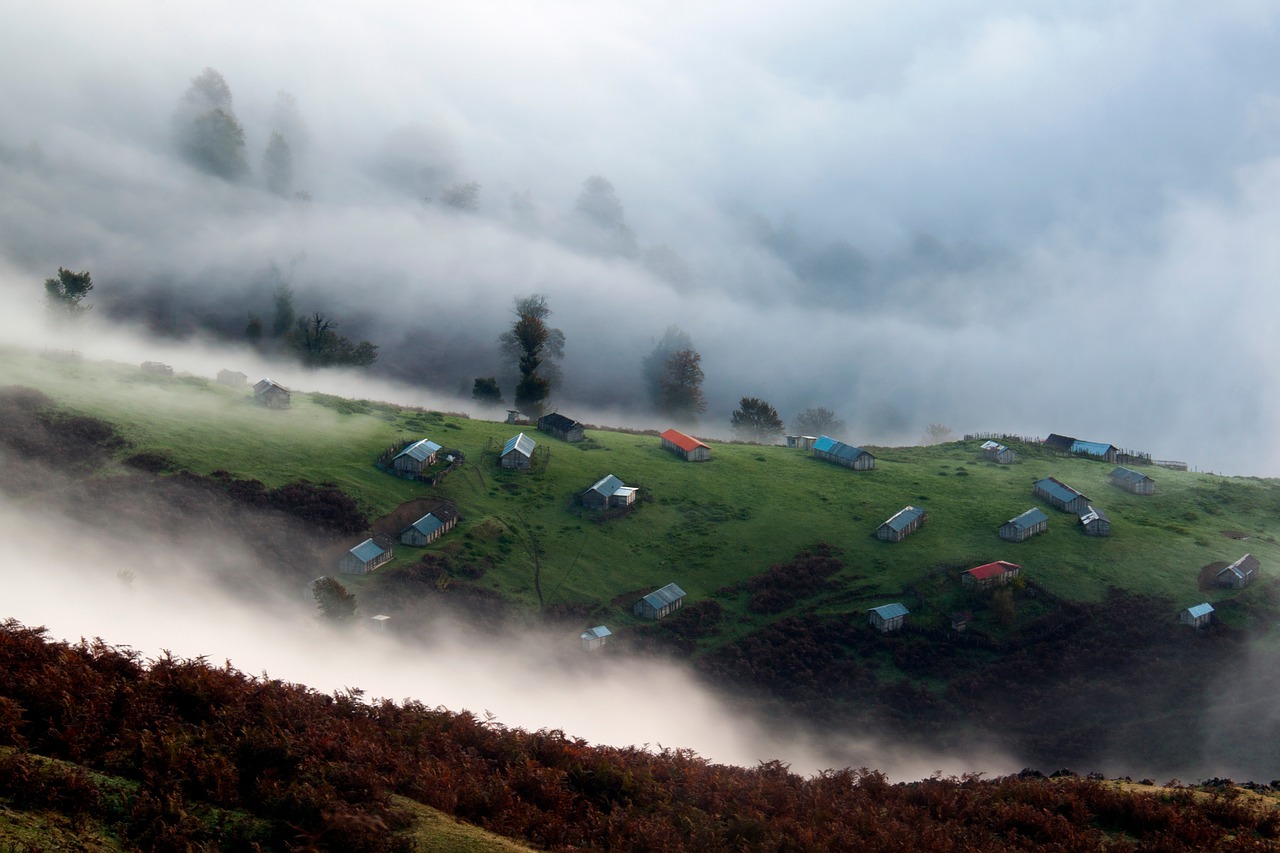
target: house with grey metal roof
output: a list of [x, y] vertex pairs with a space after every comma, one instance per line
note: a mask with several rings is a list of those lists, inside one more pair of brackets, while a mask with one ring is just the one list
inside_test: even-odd
[[877, 528], [876, 535], [879, 540], [891, 542], [899, 542], [918, 529], [926, 524], [928, 520], [928, 514], [923, 508], [908, 506], [896, 513]]
[[430, 544], [456, 525], [458, 519], [458, 515], [451, 505], [445, 505], [428, 513], [403, 530], [400, 536], [400, 540], [403, 544], [422, 547]]
[[870, 470], [875, 468], [875, 457], [867, 451], [844, 443], [823, 435], [814, 442], [812, 450], [814, 457], [855, 470]]
[[1080, 514], [1079, 520], [1086, 535], [1105, 537], [1111, 535], [1111, 521], [1108, 515], [1102, 510], [1089, 505], [1084, 512]]
[[635, 502], [638, 487], [627, 486], [616, 476], [609, 474], [594, 484], [581, 494], [580, 498], [583, 505], [592, 508], [601, 509], [630, 506]]
[[1017, 461], [1017, 453], [1009, 447], [992, 440], [987, 440], [981, 446], [984, 459], [1001, 464], [1012, 464]]
[[537, 429], [567, 442], [575, 442], [582, 441], [586, 435], [584, 425], [572, 419], [558, 413], [553, 412], [540, 417], [537, 422]]
[[580, 640], [584, 651], [591, 651], [606, 645], [612, 633], [608, 627], [601, 625], [589, 629], [580, 633]]
[[652, 619], [660, 619], [681, 608], [686, 594], [676, 583], [671, 583], [637, 600], [633, 606], [633, 612], [637, 617]]
[[435, 464], [442, 446], [428, 439], [423, 438], [408, 445], [392, 458], [392, 464], [396, 472], [403, 475], [418, 475]]
[[1251, 554], [1246, 554], [1216, 574], [1216, 583], [1220, 586], [1236, 589], [1241, 589], [1253, 582], [1256, 578], [1260, 570], [1260, 562]]
[[1202, 628], [1210, 624], [1214, 610], [1213, 606], [1207, 602], [1206, 602], [1184, 609], [1180, 614], [1179, 618], [1181, 623], [1197, 628]]
[[1145, 495], [1152, 495], [1155, 491], [1155, 480], [1149, 476], [1137, 471], [1122, 466], [1114, 469], [1109, 476], [1110, 483], [1134, 494]]
[[869, 609], [868, 612], [870, 625], [883, 633], [899, 630], [905, 624], [905, 620], [910, 611], [901, 603], [893, 603]]
[[522, 432], [506, 441], [500, 456], [500, 466], [507, 469], [526, 470], [531, 468], [533, 454], [537, 443]]
[[393, 550], [390, 546], [385, 547], [379, 544], [371, 538], [365, 540], [358, 545], [350, 549], [339, 561], [339, 572], [347, 574], [367, 574], [389, 561], [393, 558]]
[[1048, 518], [1046, 514], [1038, 508], [1032, 508], [1001, 525], [999, 532], [1000, 538], [1013, 542], [1020, 542], [1047, 530]]
[[265, 378], [256, 383], [253, 390], [255, 401], [267, 408], [276, 409], [291, 409], [291, 391], [268, 378]]
[[1053, 477], [1047, 477], [1034, 482], [1033, 490], [1034, 494], [1051, 505], [1061, 510], [1079, 515], [1089, 504], [1089, 498], [1071, 487]]

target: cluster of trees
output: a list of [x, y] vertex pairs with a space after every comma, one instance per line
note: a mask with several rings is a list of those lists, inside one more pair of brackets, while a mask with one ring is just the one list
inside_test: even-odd
[[306, 366], [314, 368], [340, 366], [368, 367], [377, 360], [379, 347], [367, 340], [356, 342], [338, 332], [339, 323], [325, 313], [313, 312], [308, 316], [297, 316], [293, 289], [273, 267], [276, 286], [272, 294], [273, 314], [269, 330], [259, 315], [251, 314], [245, 329], [246, 340], [259, 349], [275, 348], [290, 353]]

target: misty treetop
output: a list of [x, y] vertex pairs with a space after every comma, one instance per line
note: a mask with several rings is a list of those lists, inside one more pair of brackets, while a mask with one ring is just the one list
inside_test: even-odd
[[47, 278], [44, 283], [44, 303], [47, 310], [51, 315], [61, 318], [76, 319], [87, 313], [92, 306], [83, 305], [82, 301], [94, 287], [89, 271], [76, 272], [60, 267], [56, 277]]
[[526, 297], [515, 297], [513, 310], [516, 316], [511, 329], [498, 337], [503, 357], [510, 362], [514, 361], [518, 377], [513, 402], [519, 410], [534, 416], [541, 414], [546, 401], [559, 377], [558, 360], [563, 357], [565, 337], [561, 329], [550, 327], [546, 322], [551, 313], [544, 294], [533, 294]]
[[704, 373], [701, 367], [701, 355], [693, 346], [692, 338], [677, 326], [671, 325], [642, 363], [642, 372], [652, 403], [658, 412], [681, 421], [691, 422], [708, 408], [702, 390]]
[[736, 437], [742, 440], [764, 443], [774, 443], [784, 432], [784, 425], [775, 408], [767, 402], [759, 398], [751, 397], [742, 397], [738, 409], [731, 414], [731, 427]]
[[368, 367], [376, 361], [378, 356], [378, 346], [368, 341], [354, 342], [337, 332], [338, 323], [318, 311], [308, 318], [299, 318], [289, 337], [289, 343], [304, 365], [311, 367], [346, 366]]
[[820, 406], [807, 408], [795, 416], [790, 427], [795, 434], [816, 436], [825, 435], [831, 436], [843, 433], [847, 425], [829, 408]]
[[221, 74], [213, 68], [206, 68], [199, 76], [193, 78], [174, 119], [175, 136], [181, 153], [193, 166], [207, 173], [229, 181], [238, 181], [247, 176], [249, 171], [245, 153], [244, 129], [234, 114], [230, 89]]

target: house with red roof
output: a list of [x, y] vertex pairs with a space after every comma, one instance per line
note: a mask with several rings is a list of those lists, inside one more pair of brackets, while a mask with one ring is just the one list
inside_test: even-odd
[[682, 457], [687, 461], [706, 461], [710, 459], [710, 447], [702, 442], [697, 440], [674, 429], [668, 429], [660, 435], [664, 448], [673, 452]]
[[966, 570], [961, 576], [963, 587], [977, 589], [986, 589], [1007, 584], [1019, 575], [1021, 570], [1020, 566], [1003, 561], [997, 561]]

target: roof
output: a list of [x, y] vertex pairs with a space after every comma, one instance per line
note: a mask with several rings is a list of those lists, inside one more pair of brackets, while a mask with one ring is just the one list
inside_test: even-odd
[[1250, 554], [1246, 554], [1234, 562], [1218, 572], [1219, 576], [1227, 572], [1231, 572], [1237, 576], [1243, 578], [1258, 571], [1260, 564], [1258, 560]]
[[1210, 604], [1206, 602], [1187, 608], [1186, 611], [1192, 617], [1196, 618], [1210, 614], [1214, 612], [1214, 607]]
[[984, 450], [992, 449], [996, 449], [1002, 447], [999, 443], [993, 440], [986, 440], [980, 447]]
[[384, 549], [371, 539], [367, 539], [349, 550], [349, 553], [363, 562], [367, 562], [380, 556], [384, 553]]
[[288, 389], [268, 378], [264, 378], [258, 382], [254, 384], [254, 393], [261, 394], [273, 389], [289, 393]]
[[585, 640], [594, 639], [605, 639], [613, 634], [606, 626], [601, 625], [589, 629], [581, 633], [580, 638]]
[[674, 583], [670, 583], [642, 598], [649, 605], [655, 609], [660, 609], [665, 606], [686, 596], [686, 593], [679, 586]]
[[433, 515], [442, 521], [447, 522], [459, 519], [459, 514], [455, 506], [451, 503], [447, 502], [443, 502], [434, 508], [429, 514]]
[[1115, 446], [1106, 443], [1092, 442], [1077, 439], [1072, 444], [1070, 448], [1070, 452], [1075, 453], [1082, 453], [1090, 455], [1104, 457], [1108, 455], [1111, 451], [1116, 450]]
[[531, 456], [537, 443], [522, 432], [508, 440], [504, 445], [501, 456], [505, 456], [514, 450], [527, 457]]
[[1084, 495], [1080, 492], [1053, 477], [1049, 477], [1036, 481], [1035, 488], [1058, 500], [1068, 503]]
[[895, 618], [904, 616], [909, 614], [909, 610], [901, 603], [893, 603], [869, 609], [869, 611], [877, 614], [886, 621]]
[[1065, 450], [1069, 450], [1076, 440], [1072, 437], [1052, 433], [1044, 439], [1042, 443], [1053, 447], [1057, 447]]
[[625, 488], [624, 484], [620, 479], [610, 473], [594, 484], [588, 491], [594, 491], [607, 496], [615, 494], [621, 489]]
[[844, 443], [824, 435], [819, 437], [814, 445], [814, 450], [827, 453], [842, 459], [853, 460], [868, 452], [858, 448]]
[[684, 451], [689, 452], [699, 448], [709, 448], [707, 445], [697, 440], [674, 429], [669, 429], [659, 435], [661, 438], [675, 445]]
[[924, 509], [912, 506], [907, 506], [883, 523], [896, 532], [900, 532], [922, 516], [926, 514]]
[[392, 459], [397, 459], [401, 457], [407, 456], [418, 461], [423, 461], [441, 450], [441, 445], [424, 438], [407, 446]]
[[1013, 524], [1017, 529], [1025, 529], [1034, 526], [1039, 523], [1048, 521], [1048, 517], [1040, 508], [1032, 508], [1005, 523]]
[[555, 430], [566, 431], [576, 428], [584, 427], [581, 423], [558, 413], [549, 413], [538, 419], [538, 427], [541, 429], [551, 429]]
[[432, 513], [427, 514], [409, 526], [416, 530], [424, 536], [429, 536], [445, 526], [445, 522]]
[[1102, 510], [1089, 505], [1084, 512], [1080, 513], [1080, 520], [1081, 524], [1088, 524], [1094, 521], [1099, 520], [1110, 523], [1109, 516]]
[[970, 569], [963, 573], [971, 576], [979, 580], [987, 579], [1005, 574], [1014, 571], [1020, 571], [1021, 566], [1003, 561], [998, 561], [986, 564]]
[[1114, 469], [1109, 476], [1114, 479], [1135, 483], [1153, 479], [1147, 475], [1137, 471], [1121, 466]]

